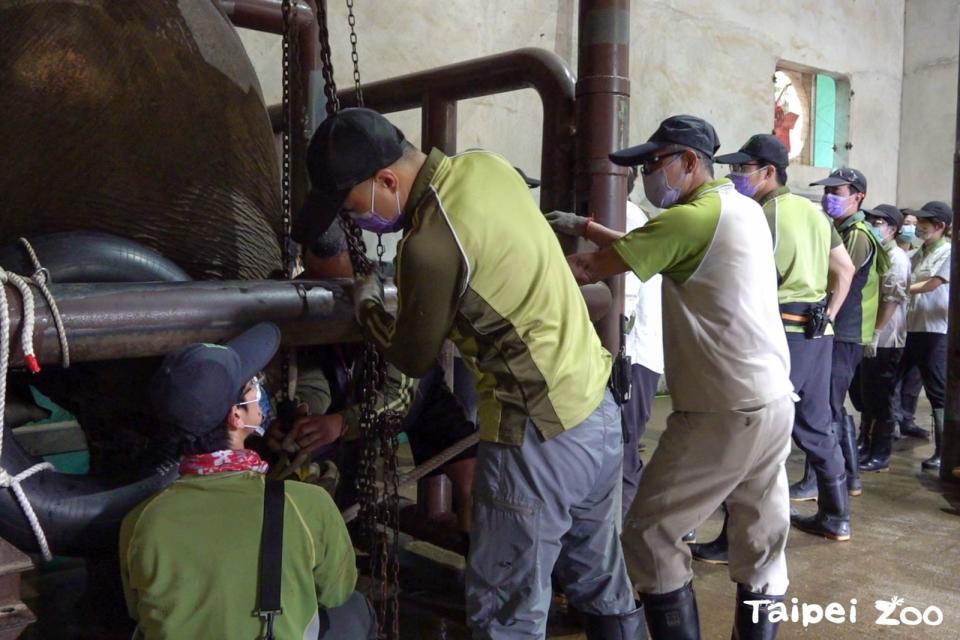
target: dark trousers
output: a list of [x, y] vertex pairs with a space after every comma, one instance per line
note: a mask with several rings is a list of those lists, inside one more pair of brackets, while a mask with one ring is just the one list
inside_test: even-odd
[[919, 399], [919, 395], [922, 388], [922, 379], [918, 368], [914, 366], [904, 372], [901, 366], [893, 399], [893, 415], [895, 420], [902, 425], [915, 424], [915, 414]]
[[788, 333], [788, 344], [791, 360], [790, 377], [799, 400], [795, 405], [795, 416], [792, 436], [797, 446], [806, 453], [810, 462], [821, 477], [836, 477], [844, 474], [844, 461], [835, 432], [832, 426], [830, 369], [835, 348], [832, 336], [809, 340], [799, 336], [795, 339]]
[[[410, 408], [403, 422], [403, 430], [408, 436], [415, 464], [420, 464], [476, 431], [477, 409], [477, 396], [474, 378], [460, 358], [454, 358], [454, 390], [446, 385], [443, 367], [437, 365], [421, 379], [414, 393]], [[473, 446], [452, 459], [447, 464], [476, 457], [477, 447]], [[434, 471], [431, 475], [442, 473], [442, 467]]]
[[860, 365], [860, 391], [862, 403], [862, 412], [877, 420], [888, 421], [895, 419], [895, 405], [898, 405], [896, 394], [900, 363], [904, 350], [900, 348], [878, 348], [876, 358], [864, 358]]
[[638, 364], [632, 364], [631, 368], [632, 386], [630, 400], [622, 406], [623, 446], [623, 471], [622, 510], [624, 517], [629, 509], [636, 494], [643, 466], [639, 450], [639, 444], [651, 415], [653, 402], [661, 375]]
[[920, 332], [909, 332], [907, 336], [906, 344], [900, 366], [900, 371], [902, 375], [914, 366], [918, 369], [922, 380], [924, 390], [933, 409], [943, 409], [945, 405], [946, 375], [947, 367], [947, 334]]
[[830, 404], [832, 419], [835, 424], [843, 424], [846, 414], [844, 406], [846, 396], [850, 388], [857, 368], [863, 358], [863, 347], [860, 343], [835, 342], [833, 346], [832, 359], [832, 366], [830, 380]]

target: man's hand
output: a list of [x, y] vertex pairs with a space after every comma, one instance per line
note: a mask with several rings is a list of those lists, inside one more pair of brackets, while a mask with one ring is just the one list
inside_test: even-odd
[[544, 214], [548, 223], [555, 232], [571, 236], [582, 237], [590, 219], [569, 212], [559, 211], [553, 211]]
[[354, 279], [354, 306], [355, 316], [359, 322], [361, 318], [361, 312], [372, 306], [384, 306], [384, 300], [383, 283], [378, 272], [374, 271], [366, 276], [360, 276]]
[[303, 416], [296, 419], [291, 433], [300, 451], [308, 454], [321, 447], [332, 443], [339, 439], [345, 430], [345, 422], [341, 413], [312, 416]]
[[878, 337], [875, 332], [871, 343], [864, 346], [864, 358], [874, 358], [877, 356], [878, 342]]

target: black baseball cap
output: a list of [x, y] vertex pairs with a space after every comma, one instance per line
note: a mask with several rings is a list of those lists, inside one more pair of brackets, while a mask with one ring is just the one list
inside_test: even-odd
[[404, 134], [377, 111], [364, 108], [346, 108], [325, 119], [314, 134], [307, 149], [306, 162], [312, 187], [305, 202], [293, 221], [292, 238], [299, 243], [309, 245], [329, 227], [339, 212], [349, 192], [353, 187], [374, 175], [377, 171], [394, 163], [401, 157], [406, 144]]
[[856, 189], [859, 193], [866, 193], [867, 189], [867, 182], [863, 173], [856, 169], [847, 167], [843, 167], [833, 171], [828, 177], [818, 181], [810, 183], [810, 186], [818, 186], [832, 187], [845, 185], [849, 185]]
[[913, 211], [914, 215], [919, 219], [931, 219], [940, 221], [950, 225], [953, 220], [953, 212], [951, 207], [943, 201], [932, 201], [925, 204], [919, 209]]
[[680, 145], [700, 151], [712, 159], [720, 144], [717, 134], [712, 125], [700, 118], [688, 115], [677, 115], [664, 120], [646, 143], [631, 147], [609, 154], [609, 159], [615, 164], [622, 166], [636, 166], [659, 151], [671, 145]]
[[758, 134], [753, 136], [736, 152], [717, 156], [714, 161], [722, 164], [735, 165], [759, 161], [767, 164], [771, 164], [782, 169], [787, 167], [789, 163], [787, 148], [779, 138], [770, 134]]
[[199, 436], [205, 434], [222, 425], [231, 407], [238, 403], [244, 386], [267, 365], [276, 352], [280, 342], [280, 330], [274, 323], [259, 323], [223, 345], [197, 343], [185, 346], [166, 357], [153, 378], [150, 392], [152, 404], [161, 423], [176, 430]]
[[530, 177], [520, 168], [515, 166], [514, 168], [518, 173], [530, 189], [535, 189], [541, 185], [541, 181], [538, 179]]
[[902, 226], [904, 217], [900, 209], [893, 205], [887, 204], [882, 204], [870, 209], [862, 209], [866, 215], [885, 219], [898, 228]]

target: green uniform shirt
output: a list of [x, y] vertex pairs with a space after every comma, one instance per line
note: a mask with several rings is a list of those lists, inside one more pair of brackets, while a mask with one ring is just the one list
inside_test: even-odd
[[[822, 213], [806, 198], [794, 194], [785, 186], [771, 192], [760, 200], [772, 234], [778, 279], [778, 298], [781, 305], [793, 303], [816, 303], [824, 300], [827, 294], [830, 250], [842, 245], [842, 239], [827, 217]], [[803, 333], [805, 327], [785, 324], [785, 330], [789, 333]], [[828, 335], [833, 332], [828, 328]]]
[[585, 420], [601, 402], [610, 373], [611, 357], [603, 348], [588, 316], [586, 305], [557, 240], [518, 173], [501, 156], [476, 150], [450, 158], [434, 149], [418, 175], [406, 204], [407, 230], [397, 249], [396, 276], [398, 295], [396, 319], [376, 304], [361, 311], [360, 322], [392, 363], [409, 376], [420, 377], [431, 367], [445, 338], [453, 340], [478, 381], [480, 435], [484, 441], [521, 445], [526, 421], [529, 417], [544, 438], [551, 438]]
[[[261, 637], [262, 621], [253, 613], [257, 605], [261, 528], [263, 513], [264, 475], [251, 472], [230, 472], [203, 476], [184, 476], [134, 509], [123, 519], [119, 547], [121, 575], [128, 611], [148, 639], [201, 638], [213, 640]], [[275, 619], [276, 640], [304, 639], [306, 629], [316, 626], [318, 609], [341, 606], [354, 590], [357, 578], [354, 550], [339, 512], [326, 490], [305, 483], [287, 482], [284, 515], [282, 582], [282, 614]]]
[[837, 227], [856, 270], [846, 300], [838, 312], [833, 324], [836, 342], [858, 343], [865, 345], [872, 343], [880, 297], [880, 277], [889, 268], [890, 260], [870, 226], [865, 221], [865, 214], [861, 211], [844, 220]]

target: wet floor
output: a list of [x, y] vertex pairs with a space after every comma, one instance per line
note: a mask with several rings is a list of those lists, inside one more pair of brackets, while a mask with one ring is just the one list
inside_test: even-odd
[[[932, 444], [917, 440], [902, 440], [896, 443], [890, 473], [863, 475], [864, 495], [852, 499], [853, 535], [851, 542], [835, 543], [792, 530], [788, 545], [788, 559], [791, 583], [789, 596], [808, 606], [808, 625], [804, 628], [802, 621], [782, 623], [779, 637], [843, 640], [850, 638], [960, 639], [960, 486], [943, 486], [934, 474], [920, 472], [920, 461], [932, 453]], [[469, 639], [464, 623], [462, 558], [425, 543], [403, 539], [400, 636], [405, 640]], [[22, 637], [47, 640], [82, 638], [119, 639], [130, 637], [105, 620], [115, 620], [124, 614], [103, 589], [87, 591], [88, 572], [77, 562], [63, 561], [55, 567], [28, 575], [23, 589], [28, 603], [41, 620]], [[726, 567], [694, 563], [703, 639], [729, 639], [733, 615], [734, 586], [727, 576]], [[550, 639], [582, 639], [575, 613], [555, 600], [549, 628]], [[654, 451], [669, 411], [669, 398], [658, 398], [645, 441], [645, 461]], [[815, 605], [825, 607], [832, 602], [843, 608], [844, 623], [809, 623], [817, 615]], [[700, 540], [710, 540], [720, 528], [721, 514], [716, 514], [699, 531]], [[788, 473], [795, 481], [802, 473], [802, 455], [795, 451], [788, 463]], [[895, 609], [888, 621], [905, 623], [879, 626], [880, 607]], [[942, 612], [942, 623], [931, 627], [921, 620], [925, 611], [929, 622], [938, 620], [934, 606]], [[851, 601], [855, 599], [856, 622], [850, 623]], [[798, 508], [805, 512], [814, 510], [814, 503], [802, 503]], [[922, 398], [918, 416], [930, 412]]]

